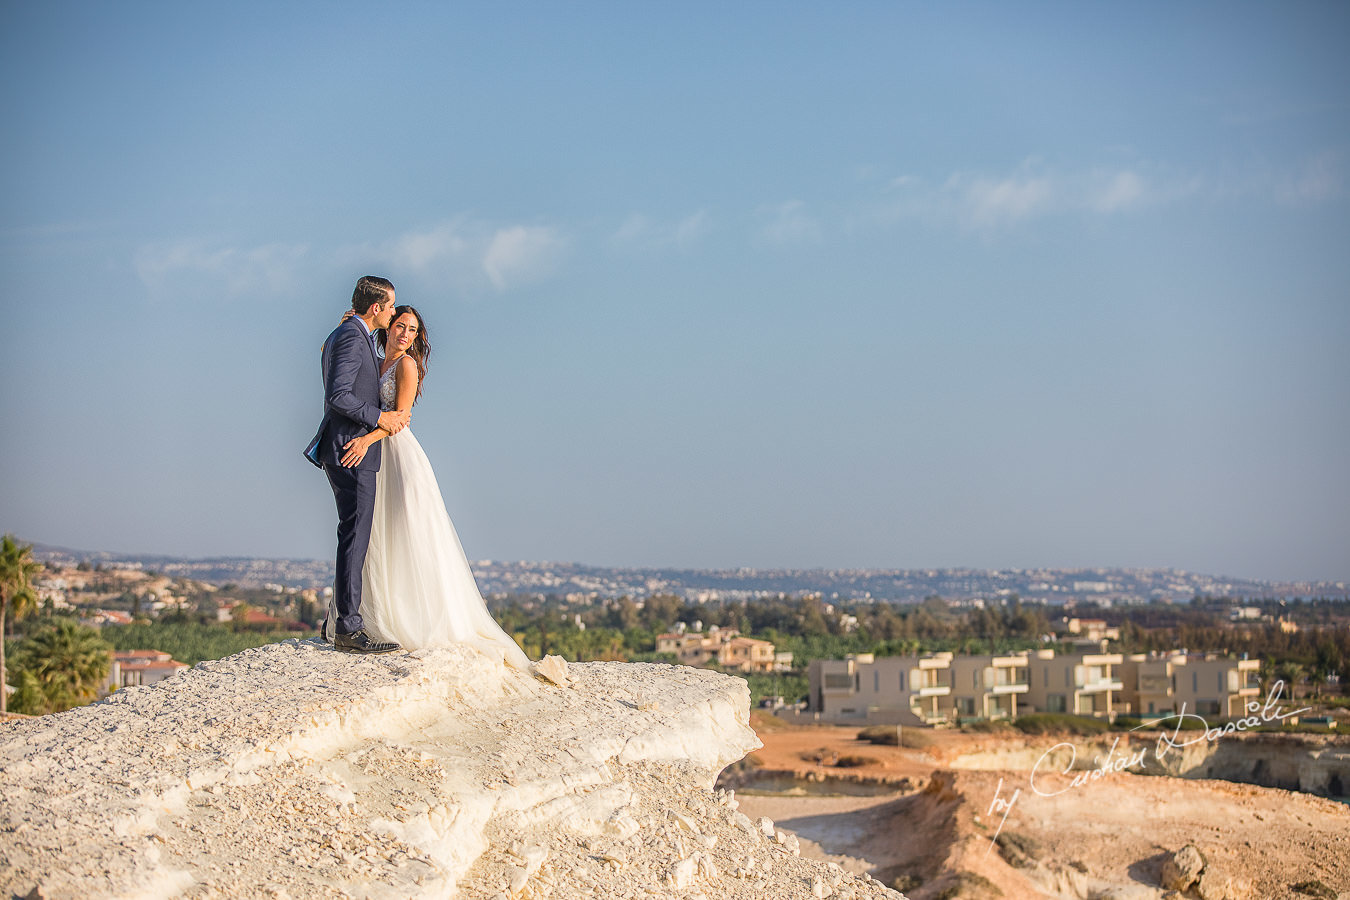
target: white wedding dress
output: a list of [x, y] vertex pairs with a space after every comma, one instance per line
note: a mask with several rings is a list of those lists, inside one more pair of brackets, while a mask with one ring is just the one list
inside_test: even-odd
[[[363, 572], [363, 589], [360, 610], [365, 630], [375, 639], [396, 641], [406, 649], [442, 647], [463, 642], [500, 658], [515, 669], [528, 670], [531, 662], [513, 639], [501, 629], [486, 608], [447, 510], [429, 460], [409, 427], [382, 440], [382, 463], [378, 472], [373, 524]], [[395, 372], [398, 366], [392, 364], [380, 382], [381, 407], [387, 410], [395, 407]]]

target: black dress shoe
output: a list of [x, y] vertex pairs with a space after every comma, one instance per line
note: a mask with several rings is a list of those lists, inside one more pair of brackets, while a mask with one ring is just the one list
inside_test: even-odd
[[335, 648], [341, 651], [359, 653], [384, 653], [396, 651], [402, 648], [397, 642], [377, 641], [372, 638], [363, 630], [348, 634], [336, 634], [334, 642]]

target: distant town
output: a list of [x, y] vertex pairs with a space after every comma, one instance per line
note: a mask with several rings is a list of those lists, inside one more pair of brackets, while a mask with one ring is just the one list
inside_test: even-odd
[[[487, 597], [556, 598], [573, 602], [666, 594], [696, 603], [745, 600], [781, 596], [816, 596], [829, 600], [917, 603], [934, 596], [953, 603], [1018, 599], [1029, 602], [1063, 606], [1086, 601], [1100, 606], [1188, 602], [1197, 597], [1264, 599], [1350, 598], [1350, 582], [1272, 582], [1194, 573], [1175, 569], [1084, 568], [980, 569], [701, 569], [601, 567], [577, 563], [482, 560], [472, 564], [481, 592]], [[333, 560], [270, 559], [223, 557], [194, 559], [157, 555], [133, 555], [77, 550], [34, 544], [34, 557], [52, 565], [73, 567], [82, 563], [107, 569], [129, 569], [241, 588], [323, 592], [333, 580]]]
[[[479, 585], [500, 623], [533, 659], [556, 653], [569, 660], [665, 661], [744, 674], [754, 697], [786, 715], [849, 725], [938, 724], [1017, 718], [1029, 712], [1099, 718], [1165, 716], [1184, 707], [1214, 717], [1239, 716], [1257, 694], [1279, 681], [1295, 696], [1337, 694], [1350, 679], [1350, 593], [1345, 582], [1278, 583], [1226, 578], [1171, 569], [941, 569], [921, 570], [608, 568], [571, 563], [480, 561], [473, 566]], [[111, 655], [111, 669], [99, 692], [155, 683], [190, 665], [284, 637], [312, 635], [325, 617], [333, 565], [326, 561], [121, 555], [33, 545], [32, 557], [45, 565], [33, 577], [34, 613], [97, 630]], [[32, 690], [14, 701], [27, 709], [43, 709]], [[1338, 721], [1323, 715], [1314, 725], [1334, 731]]]

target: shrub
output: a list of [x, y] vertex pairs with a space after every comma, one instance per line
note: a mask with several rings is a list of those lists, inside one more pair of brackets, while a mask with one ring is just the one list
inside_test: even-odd
[[1002, 890], [990, 880], [980, 875], [966, 871], [962, 871], [957, 874], [955, 881], [936, 895], [934, 900], [956, 900], [963, 897], [998, 897], [1003, 896]]
[[998, 833], [995, 840], [1001, 854], [1010, 865], [1020, 868], [1030, 866], [1040, 857], [1042, 850], [1041, 845], [1034, 839], [1017, 832], [1005, 830]]
[[1290, 886], [1295, 892], [1316, 898], [1325, 898], [1325, 900], [1333, 900], [1338, 896], [1338, 892], [1319, 880], [1313, 880], [1298, 883]]
[[803, 751], [798, 754], [802, 760], [824, 766], [846, 768], [860, 767], [875, 764], [880, 761], [875, 758], [861, 755], [849, 754], [842, 754], [828, 748], [823, 747], [813, 750]]
[[890, 746], [901, 746], [911, 749], [925, 749], [933, 745], [934, 739], [928, 731], [919, 727], [887, 725], [874, 725], [865, 728], [858, 732], [856, 739], [869, 742], [875, 745]]
[[1101, 734], [1109, 730], [1111, 726], [1106, 720], [1060, 713], [1036, 713], [1016, 718], [1013, 724], [1016, 728], [1026, 734], [1038, 735], [1064, 733], [1080, 736], [1091, 736]]
[[788, 722], [767, 711], [753, 708], [750, 713], [750, 725], [756, 732], [763, 733], [775, 731], [790, 727]]

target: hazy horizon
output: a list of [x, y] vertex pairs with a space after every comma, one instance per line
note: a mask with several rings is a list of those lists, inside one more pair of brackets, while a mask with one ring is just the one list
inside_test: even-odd
[[[1249, 573], [1217, 572], [1174, 566], [1122, 566], [1116, 565], [1050, 566], [1023, 565], [1000, 567], [958, 565], [952, 566], [898, 566], [886, 565], [841, 567], [835, 566], [752, 566], [748, 565], [708, 567], [659, 564], [605, 565], [582, 560], [470, 557], [470, 564], [493, 563], [506, 564], [578, 566], [587, 568], [711, 572], [731, 572], [741, 570], [768, 571], [968, 571], [981, 572], [1012, 571], [1033, 572], [1037, 571], [1096, 572], [1125, 571], [1173, 571], [1215, 578], [1276, 584], [1348, 584], [1350, 579], [1321, 579], [1307, 578], [1277, 579]], [[122, 550], [102, 548], [73, 547], [59, 543], [29, 539], [19, 534], [19, 541], [33, 544], [41, 552], [59, 551], [74, 554], [101, 554], [118, 557], [179, 560], [185, 562], [232, 559], [257, 559], [278, 562], [332, 562], [331, 555], [311, 557], [250, 555], [215, 553], [188, 556], [143, 550]]]
[[9, 426], [0, 433], [0, 529], [75, 546], [160, 548], [161, 554], [321, 559], [331, 555], [336, 519], [326, 479], [300, 457], [323, 412], [317, 353], [363, 273], [385, 274], [423, 315], [435, 350], [412, 428], [430, 458], [468, 557], [687, 568], [1172, 568], [1272, 581], [1350, 579], [1350, 54], [1350, 5], [1328, 2], [1104, 6], [1049, 4], [550, 4], [357, 7], [7, 3], [0, 12], [0, 88], [11, 136], [1, 151], [0, 255], [10, 280], [2, 307], [15, 332], [0, 360]]

